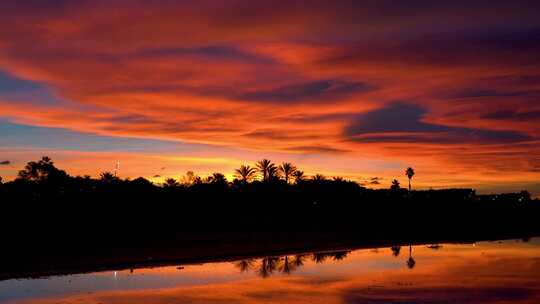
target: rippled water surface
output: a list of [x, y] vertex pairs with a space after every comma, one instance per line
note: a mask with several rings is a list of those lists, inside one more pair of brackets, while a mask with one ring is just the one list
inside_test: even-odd
[[534, 239], [527, 242], [519, 240], [456, 245], [448, 244], [396, 247], [349, 251], [324, 252], [244, 260], [241, 261], [94, 273], [53, 277], [40, 279], [9, 280], [0, 282], [0, 303], [7, 303], [177, 303], [355, 303], [540, 303], [540, 240]]

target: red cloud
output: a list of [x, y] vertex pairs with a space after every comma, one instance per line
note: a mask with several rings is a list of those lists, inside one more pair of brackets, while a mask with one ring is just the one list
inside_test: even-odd
[[[463, 170], [472, 165], [479, 175], [484, 168], [505, 171], [496, 161], [514, 165], [515, 170], [534, 171], [527, 163], [540, 157], [536, 144], [540, 135], [538, 119], [540, 83], [540, 43], [536, 1], [528, 11], [506, 1], [493, 1], [488, 11], [480, 4], [398, 4], [394, 2], [314, 1], [307, 6], [301, 0], [278, 3], [247, 1], [228, 3], [209, 1], [181, 5], [176, 2], [114, 1], [83, 1], [31, 6], [9, 3], [0, 14], [4, 24], [0, 32], [0, 70], [47, 85], [63, 101], [56, 105], [44, 105], [34, 101], [6, 100], [0, 92], [1, 115], [22, 123], [60, 127], [109, 135], [160, 138], [232, 146], [251, 150], [305, 153], [345, 153], [351, 156], [367, 156], [390, 161], [406, 157], [417, 160], [430, 156], [428, 168], [445, 167]], [[401, 119], [399, 109], [377, 123], [397, 126], [394, 131], [382, 128], [362, 129], [362, 134], [348, 134], [351, 128], [361, 126], [370, 113], [387, 109], [397, 102], [424, 109], [412, 122], [398, 124], [384, 119]], [[423, 129], [411, 136], [410, 128]], [[501, 31], [502, 20], [508, 25]], [[480, 159], [482, 168], [475, 167]]]

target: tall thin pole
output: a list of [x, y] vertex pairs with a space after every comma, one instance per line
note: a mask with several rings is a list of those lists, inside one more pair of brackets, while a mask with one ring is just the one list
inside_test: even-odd
[[118, 161], [117, 160], [116, 165], [114, 171], [114, 176], [117, 177], [118, 171], [120, 167], [120, 162]]

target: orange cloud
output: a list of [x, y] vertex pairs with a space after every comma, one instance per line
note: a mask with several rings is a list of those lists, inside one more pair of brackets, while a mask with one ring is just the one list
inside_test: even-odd
[[[449, 181], [444, 176], [453, 173], [456, 184], [474, 185], [513, 181], [518, 171], [523, 182], [531, 183], [540, 176], [538, 140], [540, 135], [540, 90], [538, 29], [540, 25], [532, 9], [525, 11], [507, 2], [495, 0], [489, 11], [479, 4], [445, 3], [426, 5], [416, 4], [336, 2], [315, 1], [308, 6], [302, 1], [275, 4], [253, 1], [226, 3], [205, 0], [197, 4], [130, 2], [71, 2], [28, 6], [10, 3], [0, 16], [6, 25], [0, 33], [0, 69], [15, 77], [35, 81], [50, 89], [59, 101], [53, 105], [31, 99], [23, 100], [0, 95], [0, 115], [18, 123], [61, 128], [112, 136], [129, 136], [210, 144], [268, 153], [327, 155], [336, 159], [321, 171], [349, 173], [363, 166], [348, 164], [371, 158], [389, 164], [410, 164], [431, 175], [420, 184], [437, 186]], [[370, 175], [364, 165], [359, 175]], [[501, 29], [501, 21], [512, 26]], [[349, 168], [337, 171], [329, 166]]]

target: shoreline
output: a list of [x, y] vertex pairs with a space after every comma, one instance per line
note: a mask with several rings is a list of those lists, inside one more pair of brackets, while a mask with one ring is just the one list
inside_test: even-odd
[[[397, 246], [443, 244], [470, 244], [483, 241], [495, 241], [530, 238], [540, 236], [540, 232], [525, 234], [519, 233], [512, 233], [493, 235], [478, 235], [471, 237], [460, 236], [439, 238], [391, 239], [373, 239], [347, 236], [340, 237], [334, 233], [327, 234], [297, 235], [291, 236], [286, 239], [261, 240], [260, 235], [252, 235], [247, 238], [245, 236], [213, 243], [198, 242], [184, 243], [180, 245], [172, 243], [157, 244], [152, 247], [140, 248], [110, 248], [90, 257], [80, 253], [70, 256], [53, 256], [37, 258], [33, 260], [16, 259], [0, 261], [0, 281], [15, 279], [35, 279], [59, 276], [108, 271], [135, 270], [137, 269], [221, 262], [230, 262], [245, 259], [261, 258], [271, 256], [292, 255], [317, 252], [346, 251]], [[186, 240], [177, 240], [182, 243]]]

